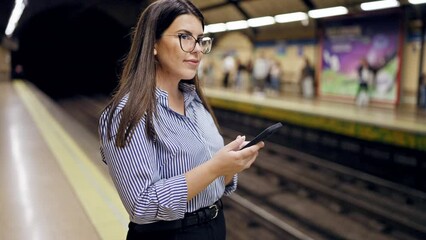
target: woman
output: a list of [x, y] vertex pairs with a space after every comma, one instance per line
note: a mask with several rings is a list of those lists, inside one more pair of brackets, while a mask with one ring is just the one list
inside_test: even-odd
[[263, 142], [243, 150], [238, 150], [246, 144], [245, 138], [239, 136], [233, 141], [225, 146], [216, 126], [213, 115], [203, 96], [196, 74], [201, 57], [211, 51], [212, 39], [203, 35], [204, 21], [202, 14], [189, 0], [160, 0], [151, 4], [141, 15], [133, 34], [132, 45], [125, 62], [118, 90], [101, 116], [99, 130], [101, 142], [101, 154], [108, 167], [111, 176], [130, 218], [127, 239], [225, 239], [226, 234], [224, 218], [220, 198], [225, 194], [229, 194], [236, 189], [237, 173], [249, 167], [257, 157], [259, 149], [264, 146]]
[[314, 70], [311, 65], [308, 57], [305, 57], [304, 62], [305, 60], [305, 64], [302, 69], [300, 83], [301, 81], [301, 86], [303, 97], [308, 98], [313, 98], [314, 96], [315, 89], [314, 88]]
[[357, 70], [359, 82], [358, 87], [355, 98], [357, 106], [367, 106], [369, 102], [369, 85], [373, 83], [375, 76], [376, 70], [372, 67], [370, 65], [367, 59], [366, 58], [362, 58], [360, 62], [360, 64]]

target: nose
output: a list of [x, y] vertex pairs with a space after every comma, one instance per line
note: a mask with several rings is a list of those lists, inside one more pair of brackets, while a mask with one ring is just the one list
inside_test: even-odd
[[194, 49], [192, 52], [202, 52], [203, 48], [200, 43], [199, 41], [196, 41]]

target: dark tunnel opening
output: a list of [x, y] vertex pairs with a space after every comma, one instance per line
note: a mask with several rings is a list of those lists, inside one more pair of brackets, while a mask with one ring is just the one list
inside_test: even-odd
[[13, 54], [13, 64], [22, 64], [26, 79], [34, 84], [49, 96], [55, 99], [70, 97], [76, 95], [94, 95], [98, 94], [109, 95], [116, 87], [121, 69], [121, 62], [129, 46], [129, 30], [124, 27], [116, 20], [94, 7], [84, 9], [80, 6], [62, 6], [50, 10], [36, 16], [25, 24], [20, 32], [20, 49]]

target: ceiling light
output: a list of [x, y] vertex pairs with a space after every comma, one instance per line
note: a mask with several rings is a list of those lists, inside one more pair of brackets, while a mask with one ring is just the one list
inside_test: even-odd
[[426, 3], [426, 0], [408, 0], [409, 3], [414, 4], [421, 4]]
[[275, 22], [274, 18], [270, 16], [264, 16], [266, 17], [253, 18], [248, 20], [248, 25], [251, 27], [257, 27], [269, 25], [274, 24]]
[[237, 21], [227, 22], [226, 24], [227, 30], [232, 30], [245, 29], [249, 27], [248, 24], [249, 23], [245, 20], [239, 20], [241, 21]]
[[15, 3], [14, 9], [13, 9], [6, 28], [5, 33], [7, 36], [11, 36], [24, 10], [25, 6], [25, 4], [23, 0], [16, 0]]
[[206, 26], [205, 33], [208, 32], [213, 33], [226, 31], [227, 29], [226, 24], [224, 23], [218, 23], [214, 24], [211, 24]]
[[379, 1], [376, 1], [363, 3], [360, 5], [361, 9], [365, 11], [369, 11], [381, 9], [397, 7], [400, 5], [398, 1], [396, 0], [383, 0]]
[[348, 9], [346, 7], [340, 6], [336, 6], [338, 7], [333, 7], [320, 9], [312, 10], [309, 11], [308, 14], [311, 18], [319, 18], [335, 16], [347, 14], [348, 13]]
[[305, 13], [301, 12], [295, 12], [293, 13], [292, 13], [276, 15], [274, 18], [276, 22], [281, 23], [291, 22], [298, 21], [306, 20], [308, 17], [309, 16]]

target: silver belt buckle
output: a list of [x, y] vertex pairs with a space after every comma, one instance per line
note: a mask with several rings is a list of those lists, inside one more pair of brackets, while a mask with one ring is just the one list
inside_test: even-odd
[[214, 204], [210, 206], [209, 209], [213, 209], [214, 207], [215, 212], [214, 216], [211, 218], [214, 219], [217, 217], [219, 209], [216, 204]]

